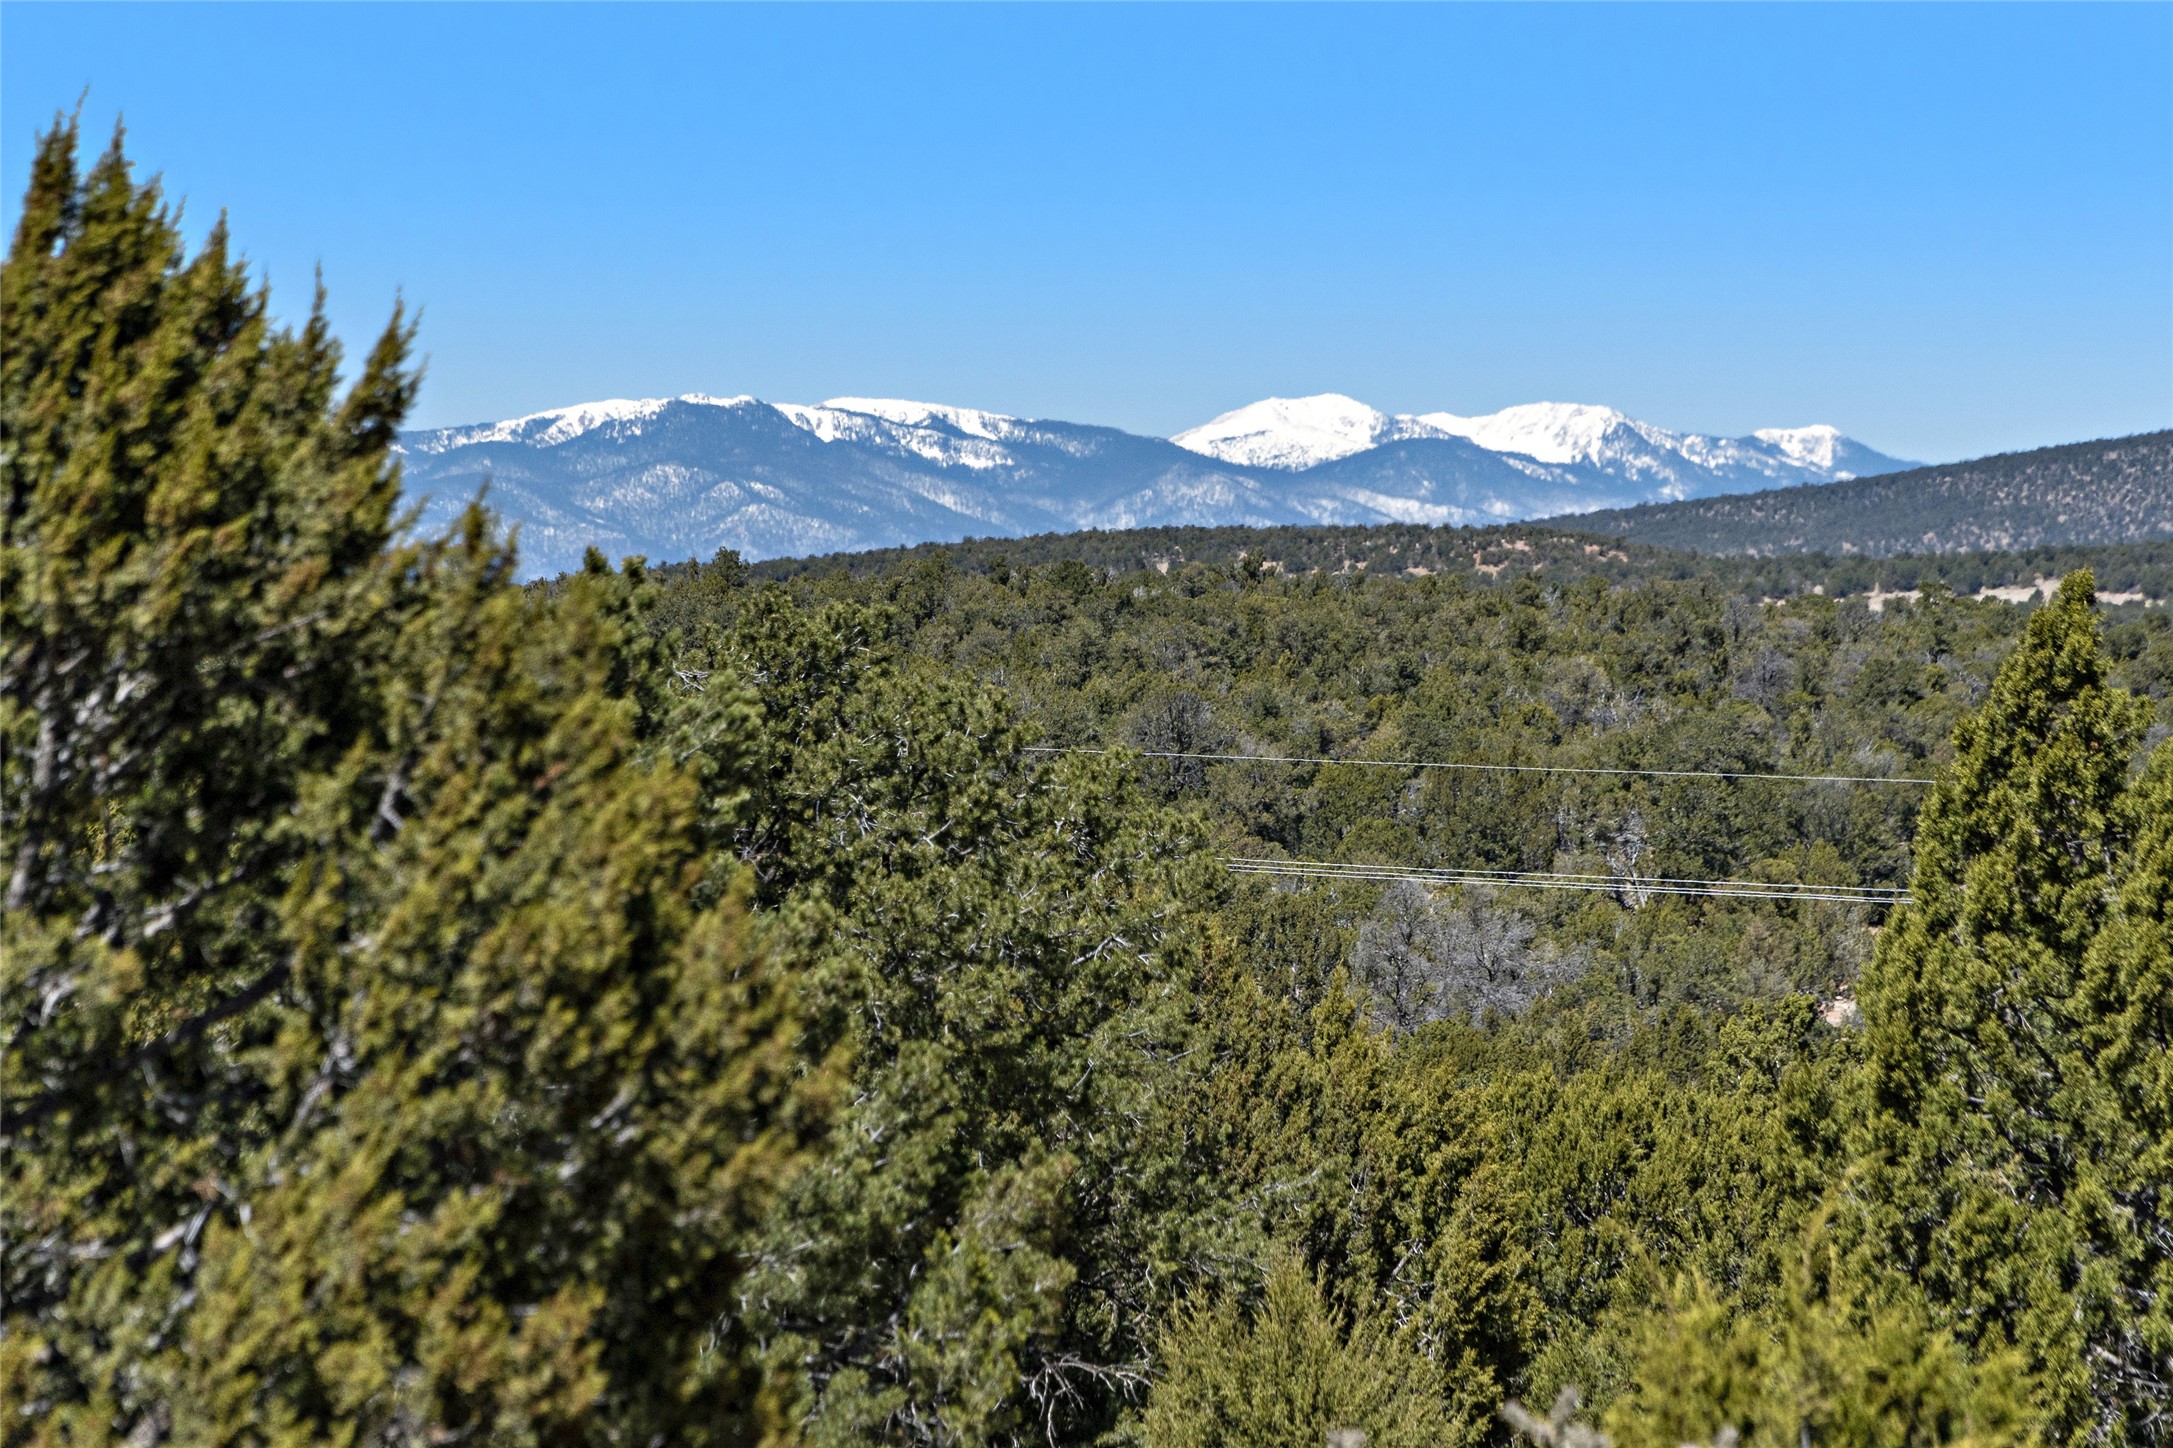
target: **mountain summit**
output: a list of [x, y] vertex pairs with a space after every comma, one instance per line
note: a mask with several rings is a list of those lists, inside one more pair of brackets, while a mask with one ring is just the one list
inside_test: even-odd
[[1605, 408], [1542, 403], [1471, 418], [1445, 412], [1395, 417], [1342, 394], [1260, 401], [1166, 440], [1109, 428], [900, 399], [840, 397], [809, 405], [692, 393], [669, 399], [605, 399], [501, 421], [407, 433], [400, 439], [407, 487], [435, 523], [488, 484], [490, 503], [519, 527], [524, 569], [537, 575], [576, 567], [586, 547], [674, 562], [731, 547], [752, 558], [1075, 529], [1179, 525], [1394, 522], [1440, 524], [1496, 522], [1858, 476], [1907, 467], [1827, 428], [1773, 429], [1739, 439], [1670, 432]]
[[1767, 486], [1840, 480], [1892, 470], [1903, 464], [1844, 437], [1832, 426], [1762, 429], [1746, 437], [1728, 438], [1670, 431], [1603, 406], [1552, 402], [1531, 403], [1473, 417], [1444, 412], [1393, 416], [1339, 393], [1292, 399], [1268, 398], [1227, 413], [1172, 438], [1179, 446], [1231, 463], [1296, 470], [1353, 455], [1394, 440], [1461, 437], [1493, 452], [1519, 455], [1542, 463], [1579, 466], [1652, 485], [1660, 498], [1681, 498]]
[[1301, 469], [1361, 452], [1395, 436], [1398, 420], [1347, 395], [1330, 393], [1294, 399], [1268, 398], [1220, 415], [1206, 423], [1175, 435], [1171, 440], [1181, 447], [1228, 462], [1271, 468]]

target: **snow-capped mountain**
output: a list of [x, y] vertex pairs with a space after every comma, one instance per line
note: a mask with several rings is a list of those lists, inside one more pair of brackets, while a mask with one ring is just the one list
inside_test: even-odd
[[1297, 470], [1362, 452], [1398, 435], [1398, 419], [1342, 394], [1322, 394], [1298, 399], [1268, 398], [1231, 411], [1171, 438], [1177, 445], [1224, 461], [1254, 466]]
[[1847, 478], [1892, 470], [1901, 464], [1845, 437], [1829, 426], [1760, 430], [1746, 437], [1730, 438], [1676, 432], [1630, 418], [1612, 407], [1546, 402], [1522, 405], [1475, 417], [1442, 412], [1392, 416], [1339, 393], [1294, 399], [1266, 398], [1173, 437], [1179, 445], [1226, 462], [1301, 470], [1403, 439], [1461, 437], [1494, 452], [1524, 456], [1542, 463], [1583, 467], [1653, 487], [1655, 500]]
[[694, 393], [675, 398], [596, 401], [497, 422], [406, 433], [401, 440], [407, 490], [425, 505], [425, 527], [442, 523], [487, 483], [489, 504], [519, 528], [524, 573], [543, 576], [577, 566], [586, 547], [674, 562], [731, 547], [752, 558], [1036, 532], [1166, 525], [1409, 522], [1448, 524], [1495, 522], [1889, 471], [1904, 466], [1826, 428], [1771, 430], [1736, 440], [1672, 433], [1604, 409], [1540, 404], [1471, 419], [1447, 413], [1394, 417], [1340, 395], [1256, 403], [1167, 441], [1100, 427], [903, 400], [843, 397], [807, 406]]

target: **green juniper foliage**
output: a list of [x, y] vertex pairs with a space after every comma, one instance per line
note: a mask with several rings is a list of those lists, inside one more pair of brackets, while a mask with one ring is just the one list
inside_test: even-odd
[[[741, 885], [698, 905], [705, 846], [698, 775], [655, 746], [680, 726], [627, 579], [596, 571], [545, 600], [513, 587], [510, 555], [480, 514], [427, 545], [394, 542], [393, 430], [415, 386], [398, 317], [342, 397], [321, 310], [297, 334], [275, 331], [220, 234], [186, 261], [155, 187], [134, 184], [117, 144], [79, 180], [72, 122], [43, 139], [23, 222], [6, 263], [6, 705], [8, 832], [4, 1392], [10, 1440], [230, 1442], [739, 1440], [760, 1424], [762, 1398], [744, 1334], [723, 1330], [764, 1203], [819, 1130], [830, 1077], [803, 1049], [801, 1008], [782, 962], [792, 926], [753, 917]], [[752, 708], [719, 696], [715, 735], [745, 735]]]
[[[216, 228], [195, 256], [116, 146], [83, 174], [68, 120], [43, 139], [1, 284], [6, 917], [0, 1065], [0, 1434], [9, 1443], [1314, 1444], [1347, 1427], [1373, 1442], [1853, 1445], [2168, 1444], [2173, 1430], [2173, 613], [2098, 606], [2079, 558], [1717, 561], [1540, 530], [1153, 531], [906, 551], [845, 566], [605, 563], [532, 586], [480, 507], [443, 537], [413, 537], [400, 512], [395, 430], [417, 387], [399, 314], [346, 382], [321, 311], [281, 329]], [[1229, 876], [1229, 856], [1589, 876], [1595, 891]], [[2071, 576], [2033, 609], [1961, 596], [2041, 567]], [[1787, 897], [1796, 886], [1908, 888], [1904, 905]], [[1665, 892], [1699, 878], [1784, 886], [1770, 899]], [[1877, 582], [1919, 589], [1880, 608], [1832, 593]], [[2156, 578], [2148, 545], [2097, 560]]]
[[1954, 759], [1919, 817], [1912, 904], [1883, 939], [1864, 981], [1868, 1042], [1863, 1172], [1850, 1187], [1871, 1232], [1874, 1260], [1919, 1286], [1951, 1329], [1982, 1345], [2013, 1344], [2028, 1356], [2053, 1436], [2080, 1441], [2162, 1433], [2173, 1407], [2173, 1323], [2164, 1294], [2173, 1244], [2173, 1203], [2166, 1198], [2164, 1087], [2173, 1014], [2164, 954], [2166, 786], [2173, 750], [2160, 749], [2149, 777], [2138, 785], [2130, 766], [2150, 715], [2145, 703], [2109, 684], [2086, 571], [2069, 576], [1999, 673], [1984, 707], [1957, 727]]
[[1187, 1303], [1172, 1316], [1163, 1345], [1163, 1375], [1143, 1423], [1148, 1448], [1316, 1448], [1335, 1429], [1357, 1429], [1377, 1448], [1436, 1448], [1463, 1440], [1443, 1410], [1426, 1364], [1374, 1317], [1346, 1325], [1320, 1281], [1286, 1255], [1270, 1267], [1257, 1304], [1249, 1312], [1235, 1301]]
[[1186, 1137], [1193, 1023], [1179, 902], [1217, 877], [1191, 863], [1178, 822], [1144, 807], [1111, 762], [1077, 760], [1051, 771], [1022, 753], [1025, 739], [994, 693], [941, 678], [885, 644], [879, 616], [844, 606], [803, 614], [771, 594], [755, 598], [733, 631], [682, 653], [682, 662], [759, 680], [768, 724], [757, 751], [755, 806], [731, 842], [767, 902], [818, 901], [828, 925], [807, 970], [817, 1041], [851, 1050], [851, 1096], [822, 1162], [793, 1183], [756, 1255], [744, 1319], [768, 1341], [772, 1362], [803, 1385], [808, 1434], [816, 1442], [989, 1442], [1091, 1435], [1141, 1395], [1158, 1318], [1177, 1289], [1226, 1253], [1211, 1167]]
[[1792, 1448], [1806, 1441], [1874, 1448], [1994, 1448], [2028, 1441], [2012, 1355], [1975, 1362], [1949, 1335], [1931, 1327], [1921, 1300], [1909, 1292], [1883, 1303], [1861, 1295], [1814, 1230], [1804, 1260], [1792, 1265], [1780, 1295], [1765, 1311], [1747, 1311], [1693, 1275], [1677, 1283], [1637, 1341], [1634, 1382], [1606, 1416], [1619, 1448], [1669, 1448], [1734, 1432], [1743, 1448]]

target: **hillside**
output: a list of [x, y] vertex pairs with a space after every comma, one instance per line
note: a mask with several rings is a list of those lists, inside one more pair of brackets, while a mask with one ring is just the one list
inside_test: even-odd
[[1767, 555], [1815, 551], [1882, 556], [2131, 542], [2173, 536], [2173, 430], [2033, 450], [1840, 482], [1593, 512], [1562, 520], [1582, 530], [1705, 553]]
[[1597, 576], [1616, 583], [1703, 578], [1726, 592], [1779, 599], [1814, 593], [1836, 596], [1903, 593], [1936, 583], [1964, 596], [2006, 597], [2012, 602], [2079, 567], [2092, 567], [2107, 603], [2162, 602], [2173, 595], [2173, 540], [2093, 546], [2046, 546], [2006, 551], [1877, 556], [1815, 553], [1715, 557], [1538, 523], [1481, 528], [1413, 526], [1154, 528], [1045, 534], [761, 561], [748, 566], [754, 578], [783, 582], [838, 573], [861, 579], [882, 575], [905, 563], [935, 562], [964, 573], [983, 575], [1074, 560], [1106, 576], [1180, 572], [1190, 564], [1225, 570], [1256, 559], [1265, 573], [1460, 577], [1478, 584], [1509, 582], [1532, 573], [1554, 582]]

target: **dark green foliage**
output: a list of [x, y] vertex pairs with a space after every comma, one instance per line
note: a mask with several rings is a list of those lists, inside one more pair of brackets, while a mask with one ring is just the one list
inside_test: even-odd
[[709, 737], [743, 770], [754, 716], [741, 695], [675, 703], [624, 578], [598, 569], [543, 597], [512, 587], [512, 560], [477, 513], [451, 538], [412, 547], [391, 542], [393, 428], [414, 387], [397, 318], [343, 400], [320, 313], [297, 334], [275, 333], [220, 236], [186, 263], [154, 190], [133, 185], [117, 146], [79, 185], [66, 122], [43, 141], [23, 225], [6, 263], [6, 789], [14, 870], [6, 918], [6, 1329], [0, 1345], [9, 1438], [56, 1442], [742, 1441], [771, 1417], [730, 1307], [765, 1202], [820, 1129], [830, 1075], [807, 1051], [780, 953], [789, 925], [752, 918], [741, 887], [701, 900], [704, 771], [659, 757], [684, 736]]
[[1189, 843], [1174, 821], [1144, 810], [1112, 761], [1073, 760], [1049, 769], [1021, 753], [1024, 738], [996, 695], [897, 658], [875, 614], [842, 606], [806, 614], [767, 594], [700, 661], [758, 682], [766, 718], [750, 822], [732, 841], [770, 902], [819, 901], [828, 922], [813, 978], [820, 1040], [849, 1047], [856, 1065], [829, 1156], [784, 1199], [758, 1257], [744, 1318], [806, 1386], [809, 1436], [817, 1442], [992, 1442], [1089, 1435], [1142, 1393], [1155, 1326], [1173, 1295], [1225, 1253], [1203, 1162], [1186, 1139], [1191, 1015], [1178, 901], [1216, 878], [1185, 862]]
[[1605, 511], [1578, 517], [1577, 526], [1653, 545], [1718, 554], [1823, 551], [1874, 556], [2139, 542], [2173, 535], [2173, 431], [2046, 448], [1854, 480]]
[[[783, 583], [841, 573], [867, 579], [919, 560], [943, 558], [958, 570], [1010, 581], [1021, 568], [1064, 567], [1076, 590], [1113, 578], [1199, 566], [1245, 587], [1278, 576], [1313, 574], [1459, 578], [1481, 586], [1507, 586], [1532, 573], [1563, 584], [1594, 576], [1616, 583], [1650, 579], [1709, 579], [1732, 593], [1779, 599], [1816, 592], [1830, 597], [1903, 592], [1938, 583], [1966, 596], [1988, 588], [2027, 589], [2081, 567], [2092, 567], [2107, 592], [2162, 601], [2173, 595], [2173, 541], [2036, 546], [1997, 551], [1868, 554], [1837, 543], [1832, 551], [1701, 554], [1587, 530], [1582, 517], [1542, 523], [1456, 528], [1401, 525], [1326, 527], [1165, 527], [944, 543], [759, 562], [749, 567], [750, 575]], [[660, 570], [668, 575], [701, 572], [703, 565], [680, 564]]]
[[[1552, 530], [1219, 530], [926, 551], [853, 568], [588, 566], [529, 589], [480, 509], [442, 539], [401, 538], [390, 440], [415, 386], [398, 317], [342, 395], [322, 315], [280, 332], [217, 234], [194, 259], [116, 150], [80, 179], [66, 122], [44, 143], [0, 289], [4, 318], [6, 944], [0, 1366], [7, 1442], [1313, 1444], [1341, 1426], [1388, 1444], [1507, 1443], [1502, 1403], [1589, 1400], [1622, 1445], [2166, 1443], [2173, 1368], [2173, 619], [2138, 607], [2103, 623], [2082, 572], [2034, 611], [1960, 595], [2068, 557], [1704, 562]], [[1230, 877], [1218, 855], [1589, 875], [1595, 892]], [[1660, 893], [1663, 880], [1914, 888], [1908, 907]], [[1836, 599], [1840, 583], [1921, 586], [1916, 598]]]
[[2155, 858], [2166, 830], [2166, 749], [2141, 788], [2131, 786], [2131, 765], [2150, 713], [2140, 700], [2109, 686], [2086, 573], [2070, 576], [2001, 670], [1985, 706], [1956, 730], [1956, 755], [1919, 819], [1913, 904], [1881, 942], [1863, 990], [1869, 1044], [1865, 1174], [1854, 1190], [1880, 1259], [1918, 1283], [1945, 1322], [1972, 1341], [2023, 1349], [2056, 1438], [2078, 1441], [2155, 1441], [2172, 1407], [2163, 1286], [2173, 1223], [2163, 1151], [2164, 1102], [2149, 1083], [2164, 1079], [2169, 1062], [2163, 942], [2164, 876]]

